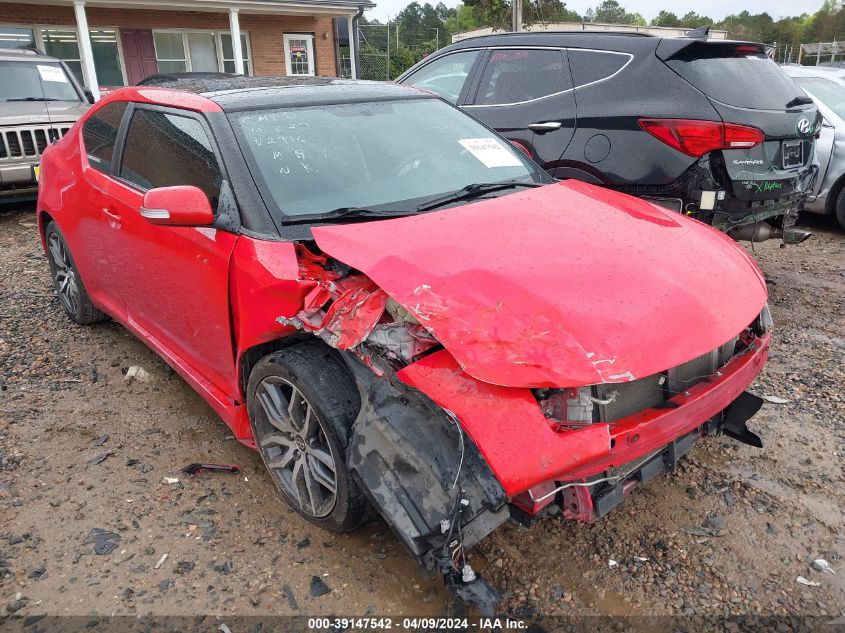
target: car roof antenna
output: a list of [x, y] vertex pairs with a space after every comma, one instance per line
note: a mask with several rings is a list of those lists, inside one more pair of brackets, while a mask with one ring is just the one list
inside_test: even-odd
[[708, 39], [710, 27], [708, 26], [703, 26], [694, 29], [687, 32], [684, 37], [696, 39]]

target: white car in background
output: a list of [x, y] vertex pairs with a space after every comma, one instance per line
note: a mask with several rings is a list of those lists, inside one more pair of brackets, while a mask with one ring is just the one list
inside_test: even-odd
[[819, 164], [819, 171], [812, 195], [807, 198], [803, 208], [811, 212], [834, 215], [843, 229], [845, 229], [845, 69], [833, 66], [808, 66], [786, 65], [782, 67], [816, 103], [824, 118], [820, 136], [816, 144], [816, 157]]

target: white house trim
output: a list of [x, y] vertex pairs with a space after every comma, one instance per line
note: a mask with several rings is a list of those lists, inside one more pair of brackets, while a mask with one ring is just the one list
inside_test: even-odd
[[239, 22], [238, 9], [234, 8], [230, 8], [229, 13], [230, 27], [235, 69], [235, 74], [243, 74], [243, 53], [241, 45], [240, 27]]
[[355, 22], [355, 18], [357, 14], [354, 14], [349, 16], [347, 20], [348, 28], [350, 63], [350, 75], [352, 79], [358, 79], [358, 72], [356, 56], [354, 30], [353, 26]]
[[22, 4], [49, 4], [69, 6], [77, 1], [81, 1], [89, 7], [99, 7], [123, 9], [131, 9], [228, 12], [234, 8], [241, 13], [263, 13], [279, 15], [335, 16], [348, 14], [351, 8], [363, 7], [372, 9], [375, 5], [371, 0], [356, 0], [348, 2], [339, 1], [301, 0], [277, 1], [265, 0], [15, 0]]
[[77, 29], [77, 39], [82, 63], [83, 73], [87, 87], [89, 88], [93, 95], [95, 100], [99, 100], [100, 96], [99, 85], [96, 74], [88, 24], [85, 9], [85, 1], [77, 0], [73, 3]]

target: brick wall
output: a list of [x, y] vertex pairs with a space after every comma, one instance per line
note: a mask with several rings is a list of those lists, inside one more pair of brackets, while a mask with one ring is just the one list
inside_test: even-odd
[[[337, 76], [334, 33], [331, 17], [291, 16], [240, 13], [241, 32], [248, 32], [251, 46], [253, 71], [255, 75], [285, 75], [283, 33], [310, 33], [314, 35], [315, 61], [316, 73], [320, 75]], [[119, 9], [87, 7], [86, 13], [90, 27], [145, 28], [176, 28], [214, 30], [229, 30], [228, 13]], [[50, 25], [75, 26], [75, 20], [72, 7], [48, 5], [5, 3], [0, 3], [0, 24], [13, 25]]]

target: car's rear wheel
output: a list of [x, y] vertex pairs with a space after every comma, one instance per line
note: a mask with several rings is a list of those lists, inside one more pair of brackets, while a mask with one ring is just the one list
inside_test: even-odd
[[253, 433], [261, 456], [281, 496], [298, 513], [321, 528], [336, 532], [349, 531], [361, 525], [366, 518], [368, 505], [365, 497], [347, 470], [345, 455], [353, 422], [360, 406], [357, 388], [336, 352], [319, 343], [308, 342], [299, 344], [264, 357], [252, 370], [247, 391], [247, 403]]
[[65, 240], [55, 223], [51, 221], [47, 225], [45, 233], [50, 269], [56, 291], [63, 307], [68, 316], [77, 324], [86, 325], [100, 322], [108, 318], [106, 314], [95, 307], [89, 298]]

